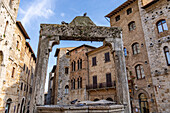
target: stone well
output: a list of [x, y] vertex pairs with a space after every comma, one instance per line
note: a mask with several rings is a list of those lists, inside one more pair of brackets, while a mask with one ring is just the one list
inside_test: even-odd
[[54, 105], [48, 106], [50, 105], [46, 106], [48, 105], [44, 106], [37, 106], [37, 113], [125, 113], [124, 110], [124, 106], [122, 105], [102, 105], [86, 106], [62, 106]]

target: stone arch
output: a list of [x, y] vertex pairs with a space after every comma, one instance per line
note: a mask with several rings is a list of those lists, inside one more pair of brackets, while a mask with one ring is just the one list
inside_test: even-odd
[[132, 66], [134, 69], [136, 65], [141, 64], [139, 65], [144, 65], [146, 63], [143, 61], [138, 61], [134, 63], [133, 62]]
[[146, 90], [142, 89], [141, 89], [137, 90], [137, 91], [134, 97], [135, 97], [136, 100], [138, 100], [138, 97], [141, 93], [145, 94], [148, 99], [150, 98], [149, 94]]
[[148, 100], [147, 96], [143, 93], [140, 93], [138, 96], [139, 101], [139, 105], [140, 111], [142, 113], [149, 113], [149, 107]]
[[6, 102], [5, 113], [10, 113], [10, 111], [12, 100], [13, 99], [9, 98], [8, 99]]
[[35, 108], [36, 105], [43, 105], [44, 103], [44, 88], [47, 70], [48, 61], [49, 57], [49, 53], [51, 52], [52, 48], [55, 44], [59, 44], [60, 40], [66, 40], [87, 41], [104, 41], [104, 45], [109, 44], [112, 51], [113, 56], [115, 63], [115, 67], [117, 71], [116, 74], [120, 78], [116, 80], [119, 88], [116, 89], [118, 94], [117, 95], [118, 104], [122, 103], [123, 104], [127, 104], [126, 110], [124, 110], [128, 112], [130, 111], [130, 107], [128, 83], [126, 75], [126, 71], [125, 60], [123, 50], [122, 34], [122, 30], [120, 28], [114, 27], [107, 27], [97, 26], [93, 23], [89, 17], [85, 16], [77, 16], [70, 24], [64, 23], [60, 25], [56, 24], [41, 24], [41, 26], [39, 42], [38, 48], [36, 68], [35, 72], [36, 80], [33, 82], [35, 83], [34, 88], [34, 96], [35, 100], [31, 100], [33, 105], [31, 108]]
[[137, 29], [136, 28], [136, 22], [134, 21], [132, 21], [128, 23], [129, 32], [130, 31]]

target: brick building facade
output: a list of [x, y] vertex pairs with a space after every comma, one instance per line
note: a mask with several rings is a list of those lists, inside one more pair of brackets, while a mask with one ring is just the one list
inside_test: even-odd
[[169, 74], [169, 61], [170, 57], [169, 50], [169, 20], [169, 0], [163, 0], [160, 1], [156, 0], [127, 0], [127, 1], [107, 15], [106, 17], [110, 18], [110, 22], [111, 26], [117, 26], [122, 28], [123, 30], [124, 53], [126, 58], [127, 73], [128, 77], [130, 92], [132, 108], [134, 112], [169, 112], [169, 94], [170, 96], [169, 87], [169, 83], [170, 79]]
[[[114, 62], [110, 50], [111, 49], [107, 46], [102, 46], [98, 48], [92, 47], [94, 46], [85, 45], [81, 45], [81, 46], [74, 48], [58, 48], [56, 51], [55, 56], [57, 56], [57, 66], [55, 70], [50, 73], [54, 72], [54, 78], [52, 82], [53, 85], [51, 89], [55, 89], [52, 94], [50, 100], [54, 100], [55, 102], [50, 104], [66, 105], [70, 104], [74, 104], [76, 102], [90, 100], [92, 101], [97, 100], [105, 99], [113, 101], [117, 102], [116, 101], [116, 83]], [[97, 79], [97, 84], [93, 84], [93, 75], [97, 75], [98, 81]], [[93, 66], [92, 63], [93, 56], [97, 57], [96, 58], [96, 62], [98, 65]], [[45, 94], [47, 98], [49, 94], [51, 94], [49, 89], [48, 94]], [[49, 86], [51, 83], [51, 79], [49, 79]], [[53, 94], [55, 95], [53, 99]], [[48, 99], [46, 99], [47, 103]], [[101, 58], [102, 55], [102, 60]]]
[[83, 45], [78, 47], [74, 49], [73, 48], [70, 52], [69, 50], [70, 60], [70, 100], [72, 101], [76, 100], [78, 101], [82, 101], [87, 100], [87, 96], [86, 87], [88, 80], [88, 67], [87, 58], [86, 54], [87, 52], [92, 50], [96, 48], [88, 45]]
[[108, 46], [102, 46], [100, 47], [95, 49], [87, 53], [88, 61], [88, 80], [86, 90], [87, 88], [88, 96], [88, 100], [94, 101], [99, 100], [109, 100], [117, 102], [116, 101], [116, 89], [115, 91], [116, 85], [116, 80], [114, 62], [112, 57], [113, 57]]

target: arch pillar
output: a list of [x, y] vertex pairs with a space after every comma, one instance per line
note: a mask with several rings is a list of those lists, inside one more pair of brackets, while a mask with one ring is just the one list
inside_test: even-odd
[[49, 55], [52, 50], [52, 48], [55, 44], [59, 44], [59, 36], [47, 37], [49, 36], [42, 36], [39, 38], [39, 42], [37, 55], [37, 59], [35, 71], [35, 75], [33, 89], [33, 93], [31, 98], [30, 111], [30, 112], [35, 113], [37, 112], [33, 110], [36, 110], [36, 106], [39, 106], [44, 105], [44, 97], [45, 83], [46, 79], [47, 71], [49, 56]]
[[123, 50], [122, 34], [121, 36], [120, 34], [120, 36], [112, 38], [105, 38], [105, 45], [109, 45], [111, 49], [113, 57], [115, 63], [116, 75], [116, 84], [117, 98], [117, 102], [118, 104], [122, 104], [125, 105], [125, 113], [129, 113], [131, 112], [130, 101], [129, 91], [128, 84], [126, 69], [125, 58]]

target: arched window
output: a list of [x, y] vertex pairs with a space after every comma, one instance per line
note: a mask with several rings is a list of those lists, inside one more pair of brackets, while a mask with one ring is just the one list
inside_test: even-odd
[[29, 112], [30, 104], [30, 100], [27, 105], [27, 112], [25, 113], [29, 113], [30, 111]]
[[7, 20], [6, 23], [4, 31], [4, 38], [5, 36], [7, 27], [8, 27], [9, 22]]
[[72, 80], [71, 81], [71, 85], [72, 87], [70, 88], [75, 89], [75, 79], [74, 79]]
[[160, 33], [168, 30], [168, 27], [165, 19], [158, 21], [157, 24], [158, 33]]
[[169, 50], [167, 46], [164, 47], [165, 58], [166, 56], [167, 65], [170, 66], [170, 55]]
[[16, 46], [17, 49], [19, 49], [19, 41], [17, 41]]
[[73, 67], [73, 62], [71, 64], [72, 68], [72, 72], [74, 70]]
[[80, 88], [82, 88], [82, 77], [80, 77]]
[[78, 85], [78, 89], [82, 88], [82, 77], [79, 77], [77, 80]]
[[15, 0], [10, 0], [9, 3], [10, 8], [12, 8], [13, 2]]
[[124, 46], [124, 55], [127, 56], [127, 50]]
[[74, 68], [74, 72], [76, 69], [76, 62], [74, 60], [74, 67], [73, 65]]
[[77, 80], [78, 85], [77, 83], [78, 87], [79, 90], [80, 87], [80, 81], [79, 83], [80, 79], [79, 77]]
[[82, 59], [80, 59], [80, 69], [82, 69]]
[[145, 76], [143, 66], [139, 64], [140, 65], [138, 65], [135, 67], [137, 79], [141, 79], [145, 78]]
[[65, 87], [65, 94], [68, 94], [69, 92], [69, 86], [67, 84]]
[[136, 27], [135, 22], [133, 21], [128, 24], [129, 30], [130, 31], [134, 30]]
[[127, 14], [128, 16], [131, 12], [132, 14], [132, 8], [128, 8], [130, 9], [127, 9]]
[[74, 60], [72, 63], [72, 71], [75, 71], [76, 66], [76, 62]]
[[129, 69], [126, 67], [127, 76], [128, 80], [131, 80], [130, 75]]
[[140, 53], [139, 44], [138, 43], [134, 43], [133, 45], [132, 43], [132, 50], [134, 55]]
[[65, 67], [65, 74], [68, 74], [69, 72], [69, 68], [67, 67]]
[[21, 91], [23, 87], [23, 82], [21, 82]]
[[15, 67], [13, 67], [12, 72], [11, 78], [12, 77], [13, 78], [15, 74]]
[[25, 110], [23, 109], [24, 103], [24, 97], [22, 100], [20, 111], [20, 113], [24, 113], [21, 111]]
[[109, 101], [113, 101], [113, 99], [109, 97], [105, 100]]
[[78, 59], [77, 63], [78, 67], [78, 71], [80, 68], [80, 64]]
[[119, 15], [115, 17], [116, 22], [120, 20], [120, 15]]
[[1, 65], [3, 61], [3, 54], [1, 50], [0, 53], [0, 68], [1, 66]]
[[17, 107], [17, 112], [15, 113], [18, 113], [20, 105], [19, 103]]
[[12, 101], [12, 100], [13, 99], [9, 98], [6, 103], [5, 112], [6, 113], [10, 113], [10, 108]]
[[79, 69], [77, 70], [82, 69], [82, 59], [79, 59], [77, 62], [78, 68]]
[[141, 93], [140, 95], [139, 93], [139, 102], [140, 110], [141, 112], [139, 113], [149, 113], [149, 108], [147, 98], [145, 94]]

